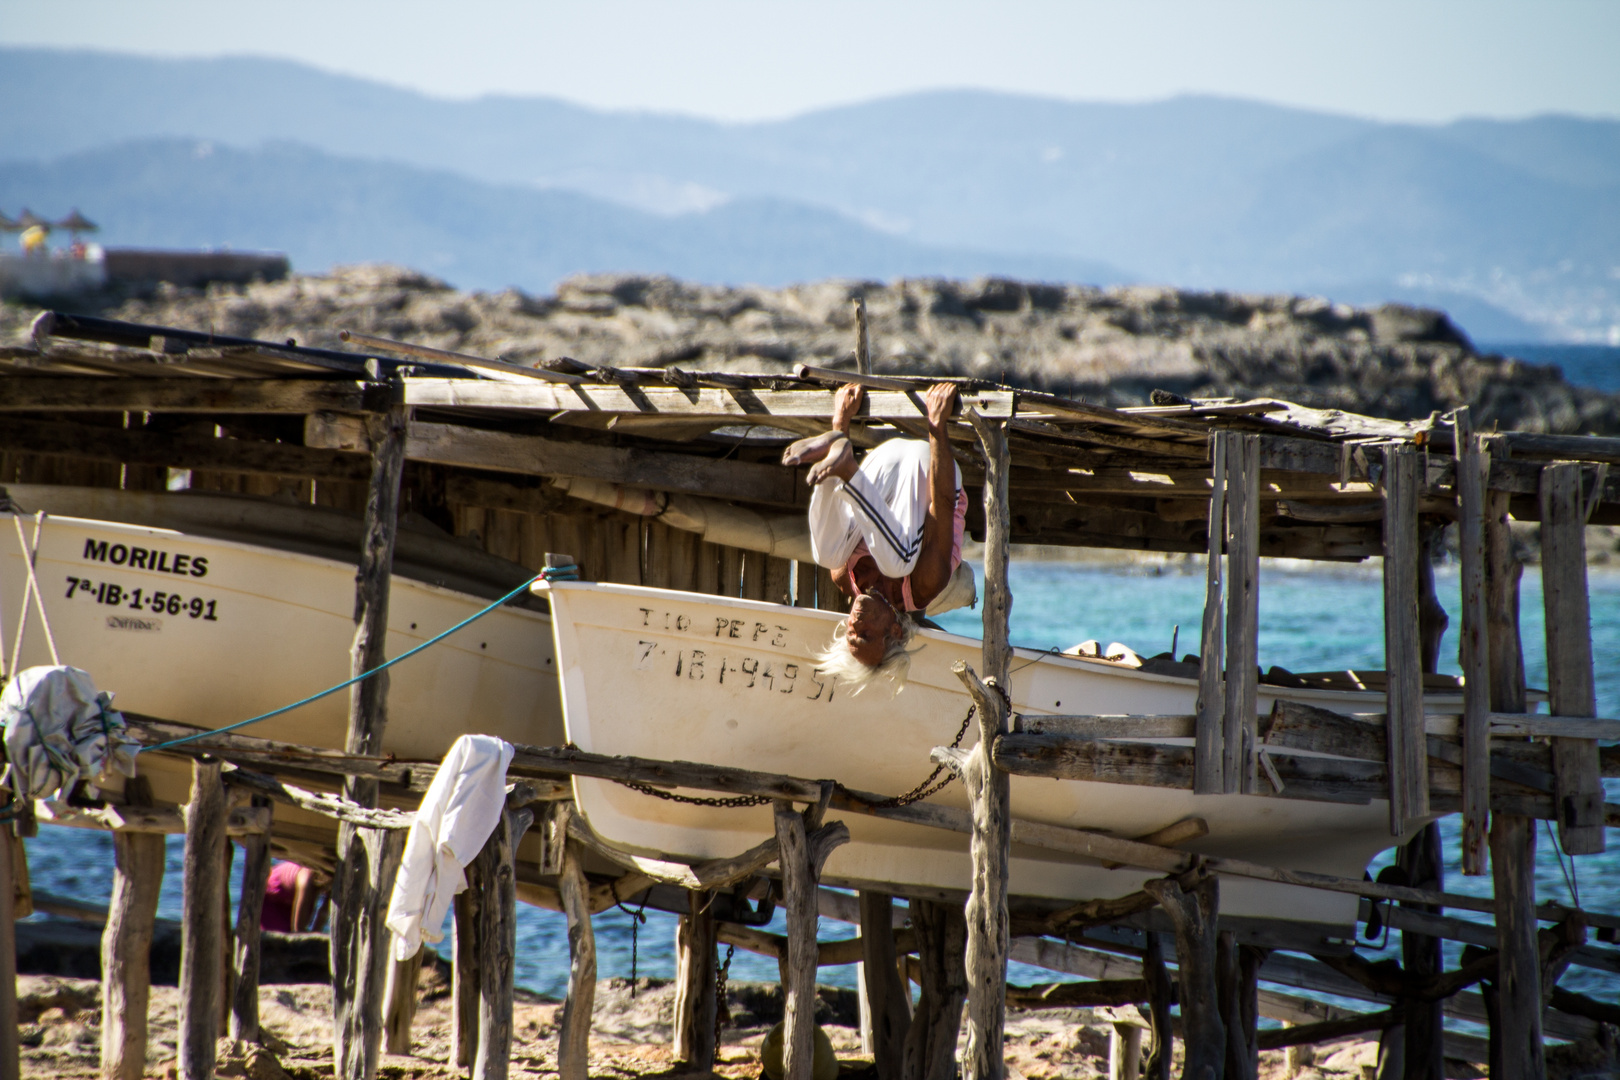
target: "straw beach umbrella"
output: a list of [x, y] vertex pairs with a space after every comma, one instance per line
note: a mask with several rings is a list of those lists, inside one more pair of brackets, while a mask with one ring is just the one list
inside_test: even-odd
[[99, 231], [99, 226], [82, 215], [78, 209], [74, 208], [68, 216], [54, 224], [57, 229], [68, 230], [76, 241], [80, 233], [93, 232]]

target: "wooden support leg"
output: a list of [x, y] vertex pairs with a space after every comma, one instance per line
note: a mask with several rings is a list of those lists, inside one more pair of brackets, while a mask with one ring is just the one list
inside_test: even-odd
[[1229, 1080], [1256, 1080], [1258, 1073], [1258, 1041], [1257, 976], [1259, 964], [1255, 950], [1238, 945], [1232, 931], [1222, 931], [1217, 938], [1217, 967], [1219, 986], [1221, 1019], [1226, 1028], [1225, 1077]]
[[469, 888], [453, 897], [451, 1059], [458, 1068], [471, 1068], [476, 1058], [478, 1041], [478, 998], [481, 979], [479, 972], [480, 951], [478, 939], [483, 896]]
[[1459, 658], [1464, 677], [1464, 710], [1461, 734], [1464, 754], [1463, 773], [1462, 872], [1470, 876], [1483, 876], [1487, 871], [1489, 812], [1489, 718], [1491, 690], [1489, 624], [1486, 583], [1488, 516], [1485, 481], [1488, 460], [1479, 451], [1478, 439], [1473, 434], [1467, 408], [1458, 410], [1456, 425], [1461, 619]]
[[[103, 1080], [140, 1080], [146, 1069], [150, 980], [150, 953], [164, 867], [165, 845], [162, 835], [121, 832], [113, 833], [115, 865], [112, 896], [102, 940], [102, 1026], [101, 1065]], [[151, 805], [151, 786], [146, 776], [138, 776], [125, 781], [125, 802], [137, 806]], [[0, 868], [10, 875], [9, 851], [0, 855]], [[10, 905], [11, 887], [0, 885], [4, 903]], [[0, 1018], [0, 1034], [5, 1030], [5, 1021]], [[10, 829], [0, 827], [9, 839]], [[4, 918], [8, 933], [11, 920]]]
[[1137, 1080], [1141, 1062], [1142, 1028], [1136, 1024], [1115, 1022], [1110, 1033], [1110, 1059], [1109, 1080]]
[[412, 1031], [418, 1000], [421, 968], [425, 958], [426, 946], [422, 946], [410, 959], [393, 961], [389, 967], [384, 1006], [385, 1046], [388, 1053], [394, 1055], [409, 1055], [413, 1049]]
[[1164, 958], [1163, 938], [1160, 933], [1149, 931], [1146, 935], [1146, 946], [1143, 964], [1143, 970], [1146, 983], [1151, 1029], [1153, 1035], [1152, 1048], [1145, 1067], [1144, 1080], [1169, 1080], [1173, 1052], [1172, 989]]
[[689, 913], [679, 919], [677, 930], [677, 959], [673, 1058], [695, 1070], [707, 1072], [713, 1069], [716, 1052], [717, 987], [716, 982], [716, 924], [712, 908], [713, 894], [693, 891], [688, 893]]
[[214, 1080], [220, 1011], [218, 997], [222, 973], [224, 870], [227, 812], [219, 762], [193, 762], [193, 781], [190, 801], [185, 808], [186, 839], [183, 865], [182, 930], [178, 1050], [180, 1080]]
[[[15, 930], [16, 914], [15, 899], [17, 884], [14, 878], [14, 846], [19, 843], [9, 823], [0, 823], [0, 1080], [20, 1080], [19, 1014], [16, 993], [16, 945]], [[145, 1044], [144, 996], [139, 1032], [142, 1052]], [[113, 1080], [124, 1080], [132, 1075], [125, 1071]]]
[[567, 920], [571, 962], [569, 982], [559, 1032], [559, 1080], [588, 1080], [589, 1038], [596, 983], [596, 948], [590, 918], [588, 890], [582, 866], [582, 853], [575, 842], [570, 841], [565, 848], [562, 872], [559, 877], [559, 891]]
[[811, 1080], [813, 1069], [817, 958], [818, 882], [822, 864], [835, 847], [849, 840], [848, 828], [840, 822], [817, 826], [786, 801], [775, 803], [775, 824], [784, 892], [787, 939], [783, 1049], [785, 1080]]
[[[231, 1015], [228, 1027], [230, 1037], [236, 1041], [255, 1043], [259, 1041], [259, 1019], [258, 1002], [261, 944], [261, 923], [264, 898], [271, 862], [268, 833], [243, 837], [244, 861], [241, 895], [239, 899], [233, 959], [234, 984]], [[257, 795], [253, 804], [270, 807], [270, 799]]]
[[382, 1008], [389, 964], [390, 933], [384, 924], [386, 907], [403, 853], [404, 831], [356, 827], [346, 822], [339, 826], [338, 847], [341, 857], [332, 892], [331, 948], [334, 1008], [334, 1063], [336, 1080], [374, 1080], [382, 1043]]
[[1257, 435], [1232, 433], [1227, 453], [1226, 466], [1228, 532], [1225, 701], [1223, 708], [1223, 773], [1226, 793], [1254, 792], [1258, 777], [1257, 739], [1259, 519], [1259, 439]]
[[1225, 792], [1224, 771], [1224, 590], [1222, 569], [1227, 531], [1226, 502], [1226, 460], [1233, 433], [1215, 432], [1209, 437], [1212, 463], [1212, 485], [1208, 523], [1207, 577], [1200, 644], [1200, 667], [1195, 736], [1194, 791], [1199, 794], [1217, 794]]
[[1185, 890], [1173, 879], [1155, 879], [1144, 883], [1144, 889], [1153, 895], [1166, 912], [1175, 931], [1179, 969], [1180, 997], [1185, 1043], [1184, 1080], [1222, 1080], [1225, 1067], [1226, 1028], [1220, 1016], [1217, 971], [1218, 879], [1212, 875], [1204, 877], [1189, 890]]
[[918, 953], [916, 964], [920, 993], [906, 1038], [902, 1077], [906, 1080], [953, 1080], [957, 1073], [955, 1053], [967, 991], [965, 960], [967, 928], [963, 910], [959, 906], [915, 899], [910, 903]]
[[863, 951], [863, 981], [870, 1014], [871, 1049], [879, 1080], [897, 1080], [903, 1067], [905, 1038], [910, 1024], [909, 993], [899, 976], [893, 929], [893, 899], [889, 894], [864, 891], [858, 894], [860, 929]]
[[[1406, 1080], [1445, 1080], [1444, 1057], [1443, 1001], [1425, 1002], [1412, 1000], [1405, 1003], [1403, 1075]], [[1443, 863], [1439, 824], [1429, 824], [1401, 849], [1398, 863], [1405, 869], [1409, 886], [1440, 892], [1443, 887]], [[1444, 966], [1440, 939], [1407, 931], [1402, 931], [1403, 966], [1410, 977], [1419, 979], [1440, 974]], [[1441, 909], [1433, 905], [1404, 905], [1438, 915]]]
[[[228, 838], [223, 848], [221, 873], [224, 884], [220, 896], [220, 924], [221, 928], [220, 945], [220, 967], [221, 975], [220, 990], [217, 996], [219, 1016], [219, 1031], [229, 1032], [236, 991], [235, 948], [229, 886], [234, 870], [235, 845]], [[227, 814], [232, 805], [228, 799]]]
[[1492, 1030], [1493, 1057], [1500, 1050], [1501, 1071], [1492, 1073], [1493, 1080], [1545, 1080], [1546, 1070], [1543, 1052], [1541, 966], [1534, 892], [1535, 819], [1501, 813], [1492, 815], [1491, 851], [1496, 900], [1496, 928], [1500, 955], [1497, 988], [1499, 1022]]
[[516, 826], [513, 811], [504, 809], [491, 836], [476, 857], [470, 887], [483, 893], [478, 941], [480, 954], [479, 971], [478, 1047], [473, 1068], [473, 1080], [506, 1080], [511, 1055], [515, 940], [515, 833], [521, 834], [532, 815], [525, 811], [521, 829]]
[[1417, 509], [1421, 486], [1421, 455], [1409, 449], [1391, 446], [1386, 452], [1384, 479], [1384, 610], [1387, 681], [1386, 696], [1390, 829], [1392, 835], [1403, 835], [1412, 821], [1427, 816], [1429, 807], [1427, 754], [1422, 691], [1422, 648], [1419, 629], [1419, 556]]

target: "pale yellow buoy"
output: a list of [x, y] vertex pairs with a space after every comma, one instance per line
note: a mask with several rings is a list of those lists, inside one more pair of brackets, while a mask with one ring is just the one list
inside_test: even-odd
[[[777, 1024], [768, 1032], [761, 1046], [761, 1060], [764, 1071], [769, 1080], [782, 1080], [785, 1074], [783, 1041], [786, 1021]], [[814, 1027], [813, 1080], [836, 1080], [839, 1074], [839, 1063], [830, 1040], [820, 1025]]]

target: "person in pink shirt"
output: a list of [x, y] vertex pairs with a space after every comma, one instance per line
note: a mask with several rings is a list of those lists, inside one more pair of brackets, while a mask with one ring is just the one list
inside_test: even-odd
[[847, 434], [865, 396], [860, 385], [845, 385], [836, 395], [832, 431], [793, 443], [782, 457], [785, 465], [812, 463], [808, 481], [814, 487], [809, 514], [811, 547], [817, 563], [831, 570], [834, 582], [853, 599], [851, 611], [820, 658], [822, 666], [857, 693], [877, 677], [886, 677], [898, 690], [907, 675], [915, 617], [973, 603], [975, 597], [971, 569], [962, 565], [961, 550], [967, 505], [960, 472], [950, 450], [946, 426], [958, 400], [955, 385], [940, 382], [925, 394], [928, 440], [890, 439], [867, 453], [858, 466]]
[[261, 916], [261, 929], [285, 933], [303, 932], [308, 930], [313, 918], [318, 889], [311, 869], [289, 861], [282, 861], [274, 864], [268, 876]]

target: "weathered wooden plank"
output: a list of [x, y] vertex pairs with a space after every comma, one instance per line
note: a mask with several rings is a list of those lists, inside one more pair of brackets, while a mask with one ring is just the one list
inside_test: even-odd
[[194, 762], [191, 798], [185, 809], [187, 827], [182, 876], [182, 953], [181, 957], [178, 1068], [180, 1080], [210, 1080], [214, 1079], [220, 1015], [219, 991], [222, 984], [223, 928], [222, 914], [226, 892], [224, 855], [227, 838], [223, 827], [226, 807], [219, 763]]
[[[586, 410], [595, 413], [658, 413], [726, 418], [783, 416], [829, 418], [833, 415], [833, 391], [796, 389], [707, 388], [617, 387], [588, 385], [558, 386], [481, 380], [405, 379], [405, 403], [415, 406], [480, 407], [545, 411]], [[870, 391], [858, 416], [866, 420], [926, 419], [926, 409], [918, 396], [896, 391]], [[1004, 418], [1013, 415], [1016, 391], [973, 391], [962, 394], [963, 408], [971, 406], [987, 417]]]
[[45, 412], [112, 411], [239, 413], [307, 413], [320, 410], [362, 412], [388, 408], [392, 395], [388, 386], [338, 379], [111, 378], [30, 376], [0, 378], [0, 411], [36, 410]]
[[964, 963], [968, 932], [961, 905], [914, 899], [910, 904], [916, 939], [920, 993], [905, 1041], [902, 1075], [906, 1080], [952, 1080], [959, 1075], [956, 1053], [963, 1009], [968, 991], [968, 978]]
[[871, 1051], [880, 1077], [900, 1076], [903, 1067], [905, 1040], [911, 1017], [909, 993], [898, 975], [896, 946], [893, 925], [894, 906], [891, 894], [863, 890], [858, 895], [860, 934], [862, 945], [862, 974], [870, 1015]]
[[677, 925], [676, 984], [673, 1027], [673, 1059], [701, 1073], [713, 1070], [717, 1046], [716, 927], [711, 894], [688, 891], [688, 914], [680, 917]]
[[1223, 731], [1223, 783], [1226, 793], [1255, 791], [1258, 783], [1258, 760], [1256, 752], [1256, 727], [1258, 667], [1259, 505], [1260, 482], [1258, 436], [1231, 433], [1226, 462], [1227, 532], [1227, 596]]
[[1484, 471], [1490, 466], [1473, 432], [1467, 407], [1458, 410], [1455, 429], [1459, 515], [1459, 557], [1461, 576], [1461, 614], [1460, 659], [1464, 677], [1464, 710], [1462, 723], [1463, 765], [1463, 813], [1462, 868], [1464, 875], [1481, 876], [1487, 872], [1490, 781], [1489, 711], [1490, 659], [1486, 597], [1486, 539], [1488, 510], [1484, 485]]
[[454, 896], [452, 903], [452, 965], [450, 1058], [457, 1068], [471, 1070], [478, 1052], [478, 1002], [481, 983], [480, 968], [482, 952], [479, 946], [479, 935], [482, 924], [481, 908], [485, 897], [481, 892], [465, 890]]
[[[1582, 492], [1582, 467], [1572, 462], [1552, 463], [1542, 470], [1542, 572], [1551, 713], [1568, 717], [1596, 716], [1596, 702], [1585, 548], [1585, 507]], [[1569, 855], [1595, 854], [1605, 851], [1603, 816], [1604, 793], [1596, 738], [1555, 737], [1552, 750], [1560, 844]]]
[[[41, 822], [69, 827], [97, 829], [122, 834], [182, 835], [187, 831], [182, 810], [162, 807], [115, 805], [100, 807], [47, 806], [42, 799], [35, 802], [36, 817]], [[239, 806], [229, 808], [225, 820], [227, 835], [232, 838], [262, 834], [269, 828], [270, 818], [268, 808]]]
[[1386, 692], [1390, 822], [1391, 835], [1404, 835], [1408, 823], [1429, 814], [1428, 775], [1423, 713], [1422, 660], [1419, 629], [1417, 503], [1421, 457], [1406, 447], [1390, 447], [1385, 451], [1384, 492], [1384, 612], [1387, 683]]
[[783, 988], [784, 1003], [783, 1064], [785, 1080], [811, 1080], [813, 1072], [817, 915], [815, 901], [817, 887], [804, 818], [791, 804], [780, 800], [775, 805], [775, 821], [784, 891], [787, 936]]
[[1199, 717], [1195, 714], [1139, 714], [1100, 715], [1066, 714], [1028, 715], [1018, 714], [1019, 734], [1066, 735], [1092, 739], [1183, 738], [1196, 737]]
[[1542, 1020], [1543, 1001], [1540, 956], [1534, 896], [1535, 822], [1525, 817], [1499, 813], [1493, 816], [1491, 831], [1491, 856], [1496, 898], [1496, 918], [1499, 964], [1496, 986], [1498, 1018], [1491, 1028], [1493, 1064], [1500, 1062], [1500, 1075], [1511, 1080], [1545, 1080]]
[[1204, 875], [1191, 889], [1185, 889], [1172, 878], [1148, 880], [1143, 887], [1154, 895], [1170, 919], [1176, 936], [1180, 993], [1179, 998], [1185, 1041], [1184, 1077], [1220, 1078], [1223, 1074], [1227, 1032], [1218, 1006], [1217, 960], [1218, 880], [1212, 875]]
[[1578, 716], [1493, 713], [1488, 716], [1491, 735], [1535, 737], [1550, 737], [1555, 739], [1620, 741], [1620, 720], [1604, 718], [1589, 718]]
[[[260, 834], [243, 839], [244, 864], [233, 953], [234, 989], [228, 1032], [233, 1041], [255, 1043], [259, 1041], [259, 1013], [258, 1006], [262, 910], [271, 861], [268, 835]], [[260, 798], [264, 810], [269, 811], [268, 799]]]
[[515, 836], [524, 830], [514, 822], [515, 812], [504, 808], [490, 837], [475, 858], [469, 886], [483, 893], [478, 936], [479, 966], [478, 1043], [472, 1071], [473, 1080], [506, 1080], [511, 1059], [515, 944]]
[[[1441, 1001], [1408, 1000], [1405, 1004], [1404, 1033], [1404, 1080], [1445, 1080], [1443, 1010]], [[1438, 892], [1443, 890], [1444, 863], [1439, 825], [1431, 822], [1399, 850], [1398, 865], [1406, 872], [1408, 885]], [[1406, 971], [1413, 980], [1439, 977], [1444, 967], [1441, 939], [1419, 933], [1402, 930], [1402, 960]], [[1402, 910], [1433, 916], [1439, 915], [1440, 910], [1432, 905], [1408, 905]]]
[[509, 775], [546, 777], [579, 775], [608, 779], [628, 779], [663, 787], [722, 791], [737, 795], [753, 795], [807, 802], [819, 802], [821, 791], [820, 783], [787, 776], [696, 763], [592, 754], [569, 747], [534, 747], [517, 745], [509, 771]]
[[[127, 833], [113, 838], [114, 860], [113, 890], [102, 940], [102, 1013], [101, 1070], [105, 1080], [140, 1080], [146, 1073], [150, 979], [150, 956], [157, 906], [161, 890], [165, 846], [161, 836]], [[146, 775], [126, 779], [123, 794], [128, 805], [150, 804], [151, 787]], [[11, 904], [9, 851], [0, 850], [0, 867], [7, 879], [0, 882], [0, 903]], [[10, 841], [10, 828], [0, 827], [1, 840]]]
[[1216, 432], [1210, 438], [1213, 484], [1208, 517], [1208, 540], [1206, 570], [1206, 588], [1201, 631], [1199, 687], [1196, 709], [1194, 792], [1200, 794], [1225, 793], [1225, 698], [1224, 559], [1227, 512], [1226, 498], [1227, 460], [1231, 440], [1226, 432]]
[[570, 957], [569, 982], [559, 1029], [558, 1080], [588, 1080], [589, 1064], [589, 1039], [596, 984], [596, 947], [590, 917], [588, 890], [583, 868], [583, 852], [576, 842], [568, 842], [564, 848], [562, 872], [558, 880], [559, 892], [567, 922]]

